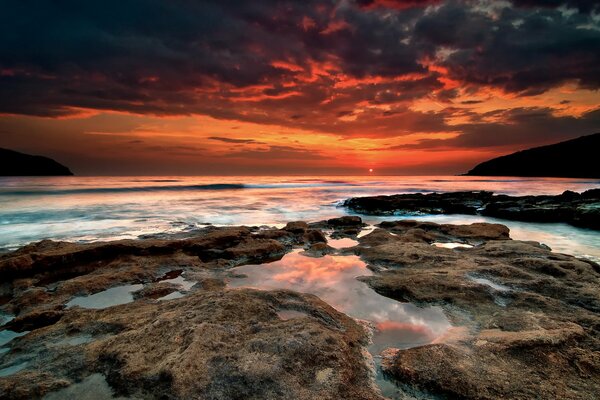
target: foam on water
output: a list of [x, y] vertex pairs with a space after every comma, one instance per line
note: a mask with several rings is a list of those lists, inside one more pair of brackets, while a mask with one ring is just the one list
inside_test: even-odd
[[[49, 238], [58, 240], [91, 241], [136, 238], [142, 235], [183, 232], [203, 226], [207, 223], [218, 225], [274, 225], [296, 220], [315, 221], [348, 214], [346, 209], [336, 206], [349, 197], [421, 192], [472, 190], [486, 190], [513, 195], [536, 194], [558, 194], [566, 190], [580, 191], [600, 187], [600, 181], [587, 179], [513, 178], [489, 178], [438, 176], [426, 177], [363, 177], [86, 177], [58, 177], [0, 178], [0, 250], [13, 249], [31, 242]], [[559, 224], [522, 223], [475, 216], [416, 215], [409, 218], [454, 223], [467, 223], [479, 221], [499, 222], [508, 225], [514, 238], [541, 241], [557, 251], [600, 260], [600, 236], [597, 232]], [[374, 224], [387, 220], [409, 217], [410, 216], [365, 217], [366, 222]]]

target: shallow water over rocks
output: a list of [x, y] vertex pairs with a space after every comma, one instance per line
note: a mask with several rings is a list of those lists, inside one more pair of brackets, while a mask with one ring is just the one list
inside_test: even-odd
[[83, 308], [100, 309], [128, 303], [134, 300], [133, 294], [132, 293], [143, 288], [143, 284], [132, 284], [130, 285], [125, 285], [113, 287], [97, 293], [87, 296], [78, 296], [70, 300], [66, 305], [69, 308], [74, 306], [78, 306]]
[[[328, 255], [318, 258], [304, 256], [299, 249], [284, 256], [281, 260], [266, 264], [241, 266], [231, 270], [233, 278], [228, 281], [229, 288], [252, 288], [264, 290], [285, 289], [314, 294], [338, 310], [358, 320], [366, 321], [373, 329], [372, 343], [368, 349], [374, 359], [377, 368], [376, 381], [384, 395], [392, 395], [397, 389], [395, 385], [385, 381], [385, 377], [379, 370], [381, 352], [389, 348], [405, 349], [433, 342], [445, 334], [451, 325], [440, 307], [427, 307], [421, 308], [409, 303], [402, 303], [380, 295], [364, 283], [355, 278], [362, 276], [369, 276], [373, 274], [359, 257], [354, 255]], [[310, 317], [309, 315], [297, 310], [282, 310], [277, 314], [283, 319]]]

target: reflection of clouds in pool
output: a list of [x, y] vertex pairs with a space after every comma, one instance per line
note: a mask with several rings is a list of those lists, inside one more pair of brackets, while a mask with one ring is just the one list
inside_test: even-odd
[[357, 241], [353, 239], [349, 238], [331, 239], [329, 236], [327, 239], [327, 244], [332, 247], [336, 249], [340, 249], [349, 248], [358, 245], [358, 241]]
[[[338, 310], [354, 318], [369, 322], [373, 328], [372, 344], [367, 349], [372, 354], [375, 365], [375, 382], [385, 396], [394, 397], [399, 390], [394, 383], [387, 381], [380, 368], [381, 358], [379, 354], [383, 351], [390, 348], [404, 349], [431, 343], [444, 337], [452, 327], [440, 307], [425, 307], [421, 308], [409, 303], [401, 303], [378, 294], [366, 284], [356, 279], [359, 276], [368, 276], [373, 274], [359, 257], [353, 255], [341, 256], [325, 256], [318, 258], [309, 258], [300, 254], [300, 249], [284, 256], [281, 260], [266, 264], [241, 266], [232, 270], [232, 276], [239, 276], [230, 280], [228, 287], [248, 287], [265, 290], [285, 289], [314, 294]], [[280, 310], [277, 315], [283, 319], [309, 317], [304, 313], [292, 310]]]
[[435, 242], [431, 245], [438, 247], [450, 249], [461, 248], [471, 248], [474, 246], [467, 244], [451, 242]]
[[[285, 289], [314, 294], [335, 308], [355, 318], [372, 322], [376, 328], [375, 336], [382, 346], [388, 347], [392, 346], [407, 347], [430, 342], [449, 328], [450, 324], [440, 308], [436, 307], [420, 308], [408, 303], [401, 303], [378, 294], [365, 284], [357, 280], [356, 277], [372, 275], [371, 271], [366, 268], [366, 264], [356, 256], [326, 256], [319, 258], [310, 258], [301, 255], [299, 251], [295, 251], [272, 263], [259, 265], [250, 265], [234, 268], [231, 273], [246, 275], [245, 277], [233, 279], [229, 282], [229, 287], [248, 287], [266, 290]], [[377, 332], [387, 333], [381, 335]]]

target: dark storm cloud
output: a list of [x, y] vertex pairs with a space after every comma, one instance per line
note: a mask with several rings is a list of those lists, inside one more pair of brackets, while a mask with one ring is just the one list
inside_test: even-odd
[[[320, 0], [261, 2], [238, 1], [130, 0], [91, 2], [73, 0], [22, 2], [0, 0], [0, 113], [63, 116], [78, 108], [172, 115], [206, 114], [219, 118], [294, 125], [300, 120], [326, 131], [337, 132], [340, 112], [354, 109], [357, 103], [394, 104], [426, 97], [436, 90], [436, 100], [449, 103], [458, 94], [454, 88], [442, 91], [441, 74], [429, 70], [423, 60], [432, 60], [446, 68], [450, 76], [466, 87], [488, 85], [525, 96], [542, 92], [572, 79], [585, 88], [600, 88], [600, 33], [597, 16], [591, 12], [594, 4], [583, 1], [565, 0], [566, 6], [578, 10], [571, 12], [557, 6], [563, 2], [513, 1], [514, 7], [491, 7], [490, 2], [367, 0], [344, 1]], [[343, 89], [334, 87], [337, 79], [392, 78], [409, 74], [418, 76], [411, 80], [351, 85]], [[240, 97], [253, 103], [238, 103]], [[397, 113], [393, 106], [387, 116]]]
[[524, 7], [537, 7], [556, 8], [561, 6], [571, 8], [577, 9], [581, 12], [589, 12], [593, 10], [597, 10], [600, 6], [597, 0], [510, 0], [515, 6]]
[[464, 7], [460, 2], [450, 2], [420, 19], [414, 30], [419, 40], [432, 49], [446, 48], [450, 50], [449, 55], [440, 63], [449, 69], [451, 76], [465, 83], [496, 86], [510, 92], [516, 92], [526, 95], [537, 94], [570, 80], [578, 81], [581, 87], [596, 89], [600, 87], [600, 54], [597, 50], [600, 45], [600, 32], [598, 20], [590, 14], [570, 13], [551, 8], [502, 9], [493, 13]]
[[419, 149], [478, 148], [505, 146], [527, 147], [533, 145], [555, 142], [576, 137], [600, 132], [600, 108], [587, 112], [580, 117], [566, 116], [554, 116], [551, 109], [545, 108], [517, 108], [509, 110], [499, 110], [490, 114], [501, 118], [501, 122], [483, 122], [454, 126], [461, 134], [452, 139], [426, 139], [414, 144], [403, 145], [397, 146], [397, 149]]

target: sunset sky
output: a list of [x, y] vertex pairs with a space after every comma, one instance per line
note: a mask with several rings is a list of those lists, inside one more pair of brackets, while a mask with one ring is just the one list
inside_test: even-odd
[[600, 8], [596, 1], [556, 0], [470, 1], [366, 0], [238, 1], [234, 0], [0, 1], [0, 147], [50, 156], [82, 175], [172, 174], [367, 174], [371, 167], [378, 174], [454, 174], [464, 172], [482, 160], [524, 148], [600, 132]]

